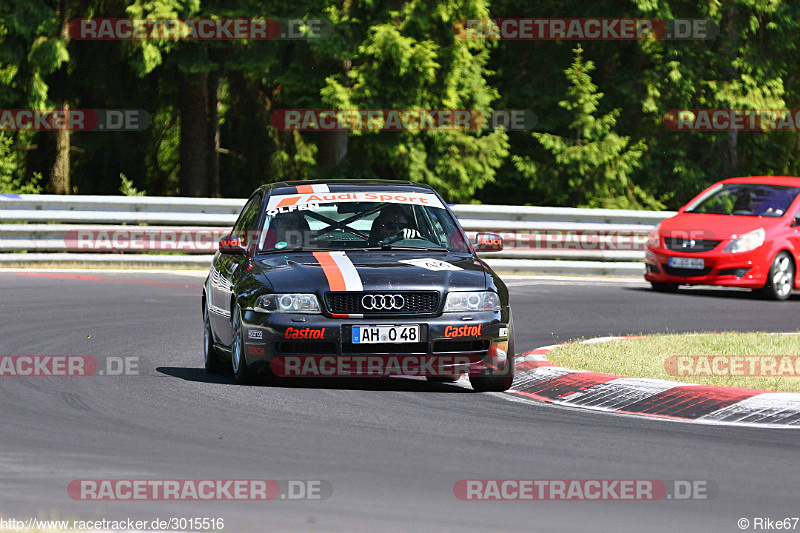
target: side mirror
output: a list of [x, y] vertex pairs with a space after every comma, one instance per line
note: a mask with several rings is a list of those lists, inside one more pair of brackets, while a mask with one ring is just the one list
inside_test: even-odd
[[476, 236], [476, 252], [491, 252], [503, 250], [503, 240], [501, 236], [495, 233], [483, 232], [479, 232]]
[[791, 227], [800, 227], [800, 214], [798, 214], [793, 221], [791, 225]]
[[223, 254], [238, 254], [245, 255], [247, 254], [247, 250], [240, 238], [230, 235], [228, 235], [220, 239], [219, 244], [219, 251]]

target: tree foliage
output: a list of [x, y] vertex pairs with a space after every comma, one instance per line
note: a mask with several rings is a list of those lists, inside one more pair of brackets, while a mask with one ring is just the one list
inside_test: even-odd
[[[675, 132], [664, 125], [664, 117], [672, 109], [798, 109], [800, 68], [797, 63], [799, 3], [770, 0], [730, 0], [701, 3], [688, 0], [547, 0], [534, 5], [524, 0], [245, 0], [6, 0], [0, 3], [0, 109], [144, 109], [153, 117], [152, 127], [140, 132], [73, 132], [67, 137], [50, 132], [0, 131], [0, 188], [6, 192], [17, 190], [120, 194], [120, 174], [127, 176], [125, 190], [160, 194], [244, 196], [261, 183], [282, 180], [338, 177], [400, 179], [428, 183], [444, 193], [449, 201], [632, 208], [675, 208], [713, 181], [734, 175], [799, 174], [800, 135], [795, 132]], [[487, 114], [496, 109], [531, 109], [540, 117], [534, 131], [503, 131], [304, 132], [276, 130], [269, 119], [277, 109], [475, 109]], [[69, 39], [64, 26], [70, 18], [266, 18], [327, 19], [334, 25], [332, 34], [321, 39], [213, 41], [168, 40], [92, 41]], [[708, 19], [719, 27], [719, 34], [704, 40], [581, 41], [557, 40], [472, 40], [460, 38], [453, 29], [464, 20], [523, 16], [542, 18], [605, 18]], [[66, 185], [56, 174], [66, 168], [70, 172]]]
[[583, 49], [579, 45], [575, 50], [575, 61], [564, 71], [570, 84], [565, 99], [557, 104], [569, 112], [573, 119], [568, 128], [573, 134], [572, 139], [546, 133], [533, 133], [533, 137], [553, 156], [553, 161], [538, 164], [528, 157], [514, 155], [515, 163], [521, 174], [530, 180], [531, 186], [550, 190], [549, 194], [559, 203], [588, 207], [663, 208], [662, 204], [653, 198], [634, 183], [632, 176], [647, 148], [643, 140], [630, 145], [630, 137], [617, 135], [614, 131], [621, 110], [617, 108], [600, 117], [595, 116], [603, 96], [592, 82], [590, 73], [595, 69], [594, 62], [582, 60]]

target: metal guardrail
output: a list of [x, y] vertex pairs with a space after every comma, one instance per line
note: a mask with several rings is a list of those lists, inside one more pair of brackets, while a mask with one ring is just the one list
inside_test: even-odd
[[[234, 222], [246, 200], [199, 198], [30, 195], [0, 195], [0, 265], [92, 263], [114, 265], [148, 265], [201, 267], [209, 264], [218, 239]], [[622, 210], [480, 205], [456, 205], [451, 207], [472, 239], [477, 231], [494, 231], [504, 236], [506, 247], [503, 251], [485, 254], [486, 261], [500, 272], [522, 274], [574, 274], [640, 276], [647, 234], [657, 222], [675, 213]], [[113, 238], [118, 232], [127, 234], [136, 233], [148, 235], [167, 232], [200, 234], [208, 245], [189, 248], [164, 248], [181, 254], [144, 253], [132, 247], [114, 246]], [[75, 248], [78, 231], [101, 233], [108, 238], [108, 247], [88, 250]]]

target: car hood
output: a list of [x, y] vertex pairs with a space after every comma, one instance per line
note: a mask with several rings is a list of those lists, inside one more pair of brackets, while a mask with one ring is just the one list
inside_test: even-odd
[[[488, 286], [486, 269], [469, 254], [454, 254], [425, 251], [355, 251], [346, 253], [336, 252], [326, 252], [314, 254], [310, 252], [299, 252], [284, 254], [275, 253], [257, 257], [254, 262], [275, 292], [301, 292], [322, 294], [331, 290], [358, 290], [359, 284], [362, 291], [415, 290], [483, 290]], [[349, 281], [346, 288], [338, 287], [335, 280], [341, 275]], [[331, 275], [334, 279], [332, 288]]]
[[722, 241], [732, 239], [759, 228], [769, 229], [780, 223], [782, 217], [767, 217], [705, 214], [693, 213], [681, 213], [662, 221], [659, 228], [659, 234], [664, 237], [700, 239], [709, 240], [718, 240]]

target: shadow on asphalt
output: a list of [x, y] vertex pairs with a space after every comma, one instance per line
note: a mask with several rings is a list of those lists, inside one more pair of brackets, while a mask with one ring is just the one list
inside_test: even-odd
[[[697, 288], [680, 288], [676, 293], [659, 293], [648, 287], [623, 287], [623, 290], [645, 293], [649, 293], [655, 295], [680, 297], [685, 296], [714, 298], [746, 300], [756, 301], [771, 302], [778, 304], [783, 302], [778, 302], [767, 299], [755, 292], [748, 289], [726, 288], [715, 289]], [[788, 301], [800, 301], [800, 293], [794, 292]]]
[[[346, 390], [383, 391], [449, 393], [473, 393], [472, 388], [467, 388], [451, 383], [433, 383], [423, 379], [397, 376], [388, 378], [360, 378], [356, 377], [348, 378], [260, 378], [253, 384], [244, 386], [260, 386], [276, 388], [290, 388]], [[235, 385], [233, 374], [209, 374], [203, 368], [191, 367], [157, 367], [157, 372], [172, 377], [194, 382], [231, 385]]]

